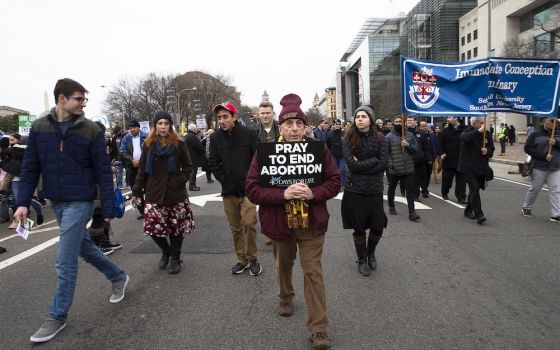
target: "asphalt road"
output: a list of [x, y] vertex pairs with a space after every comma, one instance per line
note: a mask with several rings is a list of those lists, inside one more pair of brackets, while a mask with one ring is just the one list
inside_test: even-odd
[[[405, 204], [397, 204], [398, 216], [392, 216], [377, 253], [379, 267], [369, 278], [357, 274], [351, 231], [342, 229], [339, 199], [329, 201], [331, 217], [323, 258], [327, 290], [329, 333], [336, 349], [558, 349], [560, 343], [560, 225], [548, 221], [548, 192], [542, 191], [530, 219], [520, 214], [520, 203], [528, 186], [510, 181], [527, 182], [517, 175], [506, 175], [508, 165], [493, 164], [497, 178], [482, 195], [483, 207], [488, 220], [483, 226], [463, 217], [461, 208], [433, 196], [422, 202], [431, 209], [417, 210], [422, 220], [416, 224], [407, 220]], [[110, 284], [93, 268], [81, 260], [76, 294], [66, 329], [50, 342], [37, 346], [29, 342], [29, 337], [42, 324], [55, 287], [54, 263], [57, 243], [40, 250], [41, 244], [57, 238], [56, 222], [44, 225], [25, 241], [7, 230], [7, 224], [0, 225], [0, 244], [9, 250], [0, 256], [0, 349], [157, 349], [311, 349], [305, 328], [307, 314], [303, 300], [302, 275], [297, 261], [294, 276], [296, 294], [294, 315], [287, 319], [276, 314], [277, 301], [272, 248], [263, 245], [263, 236], [259, 234], [260, 248], [259, 259], [265, 268], [261, 276], [231, 275], [230, 268], [235, 262], [232, 241], [221, 202], [215, 197], [201, 206], [193, 205], [197, 230], [184, 241], [183, 272], [173, 276], [158, 270], [159, 249], [143, 235], [142, 224], [130, 210], [123, 219], [113, 221], [114, 239], [125, 246], [110, 257], [127, 271], [131, 278], [125, 301], [115, 305], [109, 303]], [[219, 193], [219, 184], [207, 184], [201, 176], [197, 196]], [[432, 184], [433, 194], [440, 195], [439, 186]], [[47, 209], [46, 223], [54, 219]], [[16, 262], [21, 253], [30, 255]]]

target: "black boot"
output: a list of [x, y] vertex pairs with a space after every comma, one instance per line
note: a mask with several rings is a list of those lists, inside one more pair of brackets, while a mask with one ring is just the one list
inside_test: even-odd
[[178, 274], [181, 270], [181, 266], [182, 260], [180, 259], [183, 236], [181, 235], [177, 235], [175, 236], [170, 236], [171, 250], [171, 256], [168, 273], [171, 274]]
[[159, 269], [164, 270], [167, 266], [169, 262], [171, 252], [171, 248], [166, 237], [159, 237], [151, 236], [155, 243], [159, 246], [162, 251], [162, 256], [158, 265]]
[[365, 234], [359, 235], [354, 234], [354, 242], [358, 259], [357, 264], [358, 262], [358, 271], [361, 275], [366, 276], [370, 276], [370, 271], [368, 265], [366, 256], [367, 254], [366, 239]]
[[377, 266], [377, 263], [375, 255], [376, 246], [381, 238], [382, 233], [376, 233], [370, 232], [370, 234], [368, 240], [367, 251], [367, 255], [368, 265], [371, 270], [375, 270]]

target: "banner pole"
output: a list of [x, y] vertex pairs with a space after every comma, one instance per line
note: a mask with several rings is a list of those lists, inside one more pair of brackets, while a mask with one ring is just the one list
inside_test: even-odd
[[[405, 141], [405, 128], [404, 113], [402, 113], [401, 116], [401, 142]], [[405, 151], [404, 148], [404, 147], [401, 143], [401, 148], [403, 155]]]
[[[551, 139], [555, 139], [555, 131], [557, 122], [557, 118], [555, 116], [551, 134]], [[552, 152], [552, 145], [549, 144], [548, 147], [548, 156], [550, 156]]]
[[489, 118], [485, 118], [483, 133], [483, 145], [482, 143], [483, 148], [486, 148], [487, 144], [486, 132], [487, 130], [487, 119]]

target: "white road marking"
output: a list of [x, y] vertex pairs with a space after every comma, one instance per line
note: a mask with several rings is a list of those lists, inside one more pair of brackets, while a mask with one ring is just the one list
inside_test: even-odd
[[[10, 266], [22, 260], [42, 251], [55, 244], [59, 241], [59, 235], [49, 240], [38, 245], [23, 252], [0, 262], [0, 270]], [[130, 211], [133, 207], [132, 205], [128, 205], [125, 207], [125, 211]], [[91, 221], [87, 224], [86, 228], [89, 228]], [[124, 196], [130, 193], [130, 192], [123, 193]], [[41, 232], [43, 231], [38, 230], [34, 233]], [[50, 229], [55, 229], [54, 227]], [[46, 228], [43, 230], [47, 230]]]
[[[55, 230], [59, 228], [58, 226], [56, 226], [52, 227], [39, 229], [33, 229], [29, 234], [31, 235], [37, 233], [45, 232]], [[7, 237], [0, 239], [0, 242], [2, 242], [15, 237], [19, 237], [21, 235], [17, 234], [14, 234]]]
[[[517, 184], [528, 187], [532, 187], [530, 186], [532, 185], [524, 183], [515, 181], [513, 180], [506, 179], [504, 178], [496, 177], [494, 178], [503, 181], [512, 183]], [[550, 191], [546, 188], [541, 188], [541, 190], [548, 191]]]
[[430, 195], [439, 199], [443, 200], [445, 202], [462, 209], [465, 209], [465, 206], [461, 205], [449, 200], [445, 200], [440, 196], [430, 192]]
[[[424, 210], [428, 209], [432, 209], [432, 208], [420, 202], [414, 202], [415, 208], [415, 209]], [[395, 197], [394, 201], [400, 203], [407, 204], [407, 202], [406, 198], [398, 196], [395, 196]], [[340, 192], [337, 196], [332, 199], [335, 199], [342, 200], [343, 192]], [[384, 195], [383, 198], [384, 200], [388, 200], [388, 199], [387, 195]]]
[[218, 201], [223, 201], [223, 199], [220, 195], [220, 193], [214, 193], [212, 194], [196, 196], [189, 197], [189, 199], [190, 203], [201, 207], [204, 207], [207, 202], [210, 201], [215, 201], [220, 202]]

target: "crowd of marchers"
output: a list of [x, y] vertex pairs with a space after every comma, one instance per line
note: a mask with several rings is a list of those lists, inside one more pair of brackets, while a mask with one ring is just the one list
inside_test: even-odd
[[[236, 261], [230, 269], [234, 276], [248, 271], [251, 276], [259, 276], [264, 268], [258, 260], [257, 217], [268, 244], [273, 246], [279, 300], [276, 309], [279, 315], [289, 318], [294, 312], [293, 266], [298, 250], [304, 279], [303, 292], [308, 315], [306, 326], [313, 349], [330, 348], [322, 258], [329, 218], [327, 201], [343, 192], [340, 212], [344, 229], [351, 230], [358, 261], [358, 274], [369, 276], [377, 267], [376, 250], [389, 221], [385, 213], [383, 195], [387, 191], [389, 215], [397, 215], [395, 200], [398, 184], [401, 196], [406, 197], [409, 221], [419, 222], [414, 204], [431, 195], [428, 189], [432, 174], [436, 183], [441, 183], [442, 199], [449, 200], [450, 189], [454, 186], [456, 200], [465, 206], [464, 215], [482, 225], [486, 220], [481, 203], [480, 191], [485, 189], [494, 176], [489, 161], [494, 151], [490, 129], [483, 118], [471, 118], [467, 123], [455, 117], [448, 117], [446, 125], [429, 125], [412, 117], [397, 116], [391, 120], [378, 120], [372, 105], [359, 106], [348, 123], [322, 121], [316, 129], [309, 125], [298, 95], [289, 93], [280, 100], [281, 109], [277, 117], [272, 104], [264, 101], [259, 107], [259, 123], [255, 131], [239, 123], [237, 107], [228, 101], [213, 107], [217, 128], [199, 132], [194, 124], [189, 125], [184, 136], [174, 130], [172, 116], [166, 111], [155, 112], [149, 134], [141, 132], [138, 121], [130, 120], [126, 135], [116, 128], [113, 136], [106, 134], [103, 126], [86, 119], [83, 110], [87, 103], [86, 88], [69, 78], [57, 81], [54, 92], [56, 107], [33, 123], [25, 151], [20, 154], [19, 172], [5, 178], [19, 183], [16, 192], [14, 222], [25, 221], [40, 180], [42, 196], [49, 199], [60, 229], [60, 237], [56, 267], [56, 289], [47, 320], [31, 338], [32, 343], [52, 340], [65, 326], [75, 291], [79, 256], [99, 270], [112, 284], [110, 303], [119, 303], [124, 299], [130, 276], [108, 258], [108, 252], [122, 247], [110, 241], [107, 231], [115, 214], [113, 187], [130, 186], [134, 203], [143, 222], [144, 231], [162, 251], [157, 267], [174, 275], [181, 271], [181, 255], [184, 235], [195, 232], [195, 218], [191, 209], [188, 190], [197, 192], [196, 179], [198, 166], [206, 172], [207, 182], [213, 182], [212, 174], [220, 184], [223, 208], [232, 235]], [[258, 144], [268, 142], [313, 142], [322, 141], [322, 182], [312, 187], [301, 182], [285, 188], [263, 187], [259, 171]], [[528, 217], [541, 187], [546, 183], [550, 190], [551, 221], [560, 222], [560, 138], [554, 131], [555, 118], [547, 118], [530, 136], [524, 149], [533, 157], [532, 184], [523, 202], [522, 213]], [[17, 144], [18, 135], [10, 134], [9, 147]], [[98, 233], [85, 228], [93, 217], [91, 227], [101, 227]], [[8, 164], [14, 157], [8, 148]]]

